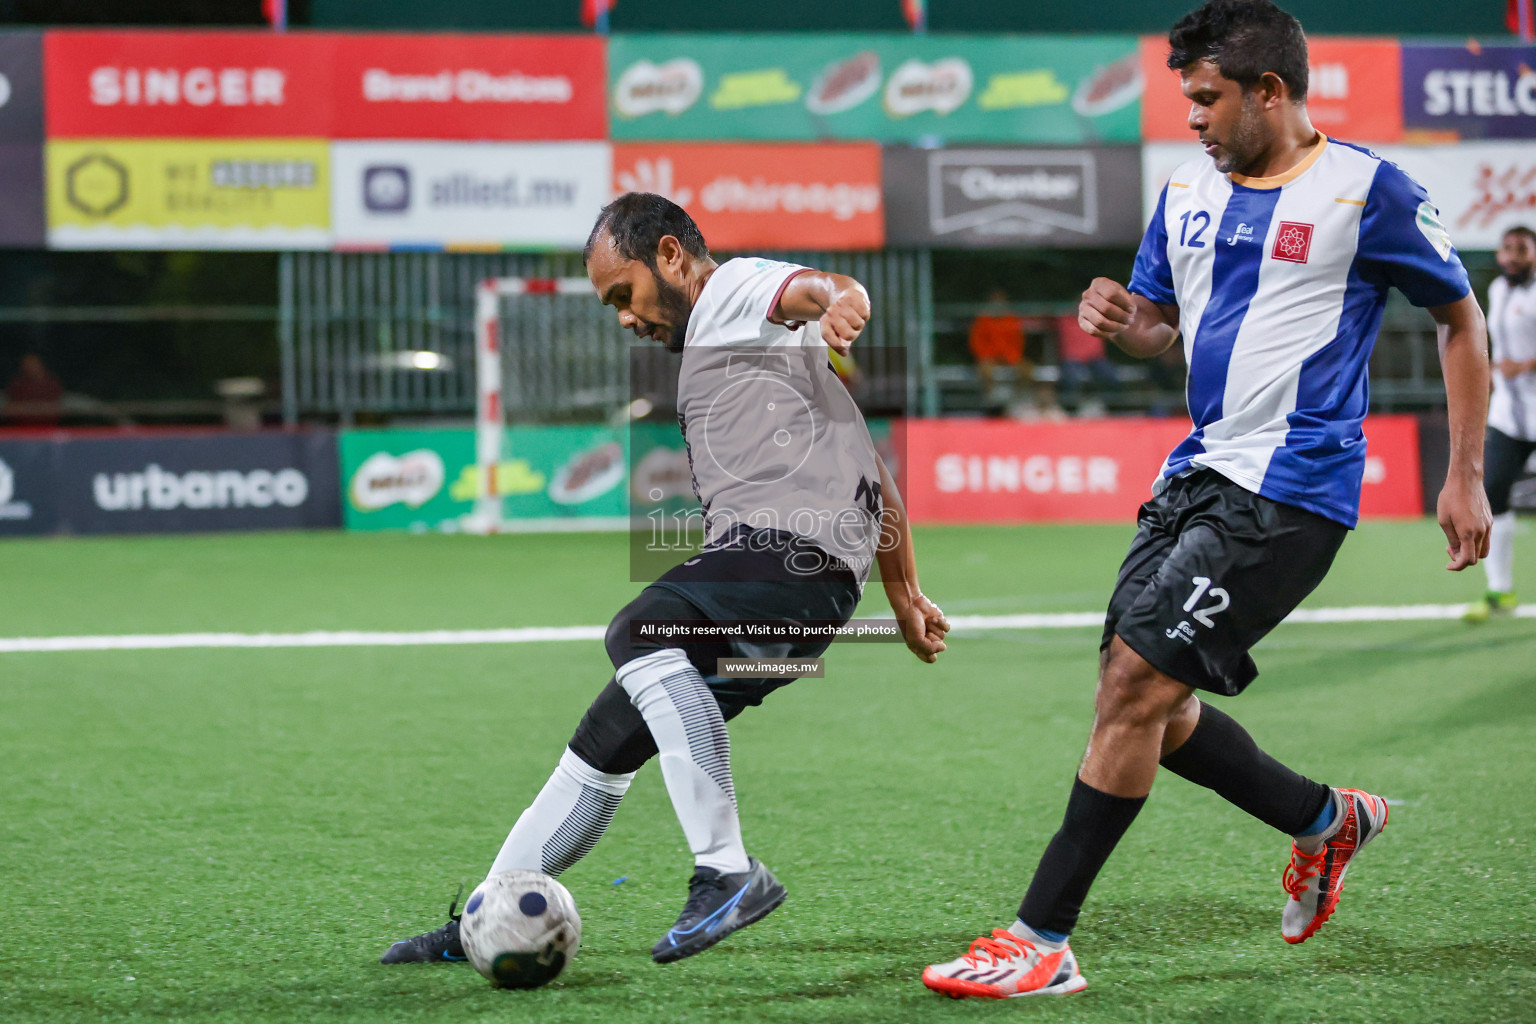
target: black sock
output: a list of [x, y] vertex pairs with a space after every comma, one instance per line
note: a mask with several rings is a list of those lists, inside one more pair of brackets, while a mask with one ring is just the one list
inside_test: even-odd
[[1161, 759], [1161, 766], [1189, 781], [1212, 790], [1236, 806], [1287, 835], [1300, 835], [1319, 815], [1330, 798], [1330, 787], [1301, 776], [1263, 752], [1240, 724], [1211, 705], [1202, 703], [1200, 718], [1185, 743]]
[[1074, 782], [1062, 826], [1049, 843], [1019, 910], [1019, 919], [1034, 929], [1069, 934], [1075, 925], [1088, 891], [1103, 865], [1146, 801], [1146, 797], [1132, 798], [1115, 796], [1095, 789], [1078, 778]]

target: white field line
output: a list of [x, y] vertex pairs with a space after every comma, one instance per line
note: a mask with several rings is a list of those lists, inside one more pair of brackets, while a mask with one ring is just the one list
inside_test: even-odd
[[[19, 653], [200, 648], [275, 648], [497, 644], [603, 640], [606, 628], [583, 626], [401, 632], [321, 631], [298, 633], [194, 633], [0, 638], [0, 653]], [[1458, 619], [1467, 607], [1463, 604], [1447, 605], [1361, 606], [1303, 609], [1293, 612], [1285, 623], [1313, 624], [1448, 620]], [[995, 630], [1034, 630], [1100, 627], [1105, 619], [1102, 611], [991, 616], [953, 616], [950, 621], [956, 632]], [[1536, 604], [1516, 608], [1517, 618], [1536, 618]]]

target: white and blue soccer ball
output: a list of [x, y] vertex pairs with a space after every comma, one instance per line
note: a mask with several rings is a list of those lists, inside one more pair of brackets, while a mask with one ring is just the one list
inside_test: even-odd
[[460, 922], [460, 939], [469, 960], [482, 975], [500, 988], [536, 988], [558, 976], [576, 953], [580, 943], [581, 923], [575, 903], [567, 889], [551, 876], [533, 870], [516, 870], [491, 875], [473, 891], [464, 907]]

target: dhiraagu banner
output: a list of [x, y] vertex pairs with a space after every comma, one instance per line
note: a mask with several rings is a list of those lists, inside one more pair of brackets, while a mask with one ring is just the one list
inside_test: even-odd
[[[359, 430], [342, 432], [340, 443], [345, 528], [360, 530], [456, 531], [472, 507], [480, 484], [472, 429], [442, 430]], [[625, 432], [604, 426], [508, 427], [496, 479], [502, 498], [504, 519], [526, 529], [623, 529], [627, 524]]]
[[886, 142], [958, 141], [1067, 144], [1139, 141], [1143, 77], [1134, 36], [1027, 36], [774, 34], [745, 37], [681, 34], [618, 35], [611, 38], [609, 53], [611, 135], [615, 140], [780, 140], [871, 139]]

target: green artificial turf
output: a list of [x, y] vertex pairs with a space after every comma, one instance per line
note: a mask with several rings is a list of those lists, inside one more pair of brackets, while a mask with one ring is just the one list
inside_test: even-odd
[[[1356, 862], [1339, 912], [1314, 940], [1291, 948], [1278, 935], [1286, 841], [1205, 791], [1166, 777], [1096, 885], [1073, 943], [1091, 985], [1083, 996], [999, 1004], [938, 998], [916, 981], [924, 964], [956, 956], [974, 936], [1007, 923], [1060, 814], [1091, 715], [1096, 629], [965, 634], [934, 667], [888, 645], [839, 645], [828, 654], [828, 679], [797, 683], [731, 726], [747, 846], [785, 881], [791, 897], [774, 915], [688, 962], [657, 968], [646, 953], [681, 908], [690, 863], [657, 771], [643, 770], [603, 844], [563, 877], [584, 914], [583, 950], [557, 983], [535, 992], [496, 992], [465, 965], [380, 967], [388, 942], [439, 925], [458, 881], [478, 882], [512, 822], [541, 784], [609, 667], [598, 642], [476, 646], [0, 654], [0, 1021], [951, 1021], [1021, 1015], [1044, 1022], [1536, 1021], [1536, 619], [1469, 628], [1455, 621], [1283, 626], [1257, 651], [1262, 677], [1243, 698], [1223, 702], [1275, 756], [1314, 776], [1398, 799], [1386, 834]], [[639, 587], [627, 580], [623, 538], [606, 535], [478, 538], [301, 534], [173, 538], [8, 541], [0, 545], [0, 636], [603, 624]], [[1118, 527], [923, 529], [918, 538], [924, 587], [952, 614], [1099, 610], [1131, 531]], [[1451, 577], [1433, 523], [1370, 523], [1351, 538], [1312, 605], [1452, 603], [1480, 592], [1481, 571]], [[1521, 587], [1536, 598], [1536, 539], [1529, 527], [1519, 538]], [[863, 612], [879, 615], [878, 587]]]

